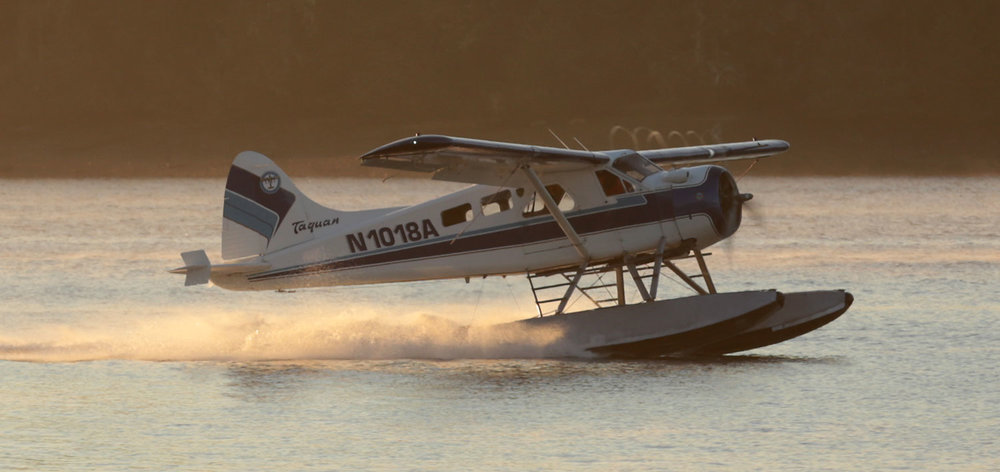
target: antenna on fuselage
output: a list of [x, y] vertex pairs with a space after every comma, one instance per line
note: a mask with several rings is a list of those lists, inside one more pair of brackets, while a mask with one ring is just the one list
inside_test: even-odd
[[552, 135], [565, 149], [570, 150], [571, 148], [550, 128], [548, 128], [548, 130]]
[[578, 139], [574, 136], [573, 138], [574, 140], [580, 147], [589, 152], [589, 149]]

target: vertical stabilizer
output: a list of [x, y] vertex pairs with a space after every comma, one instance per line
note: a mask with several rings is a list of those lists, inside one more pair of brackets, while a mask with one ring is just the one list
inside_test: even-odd
[[318, 205], [300, 192], [285, 173], [272, 161], [264, 155], [249, 150], [239, 154], [234, 161], [227, 180], [223, 213], [222, 256], [226, 260], [260, 255], [278, 250], [310, 240], [317, 234], [316, 230], [338, 223], [340, 212]]

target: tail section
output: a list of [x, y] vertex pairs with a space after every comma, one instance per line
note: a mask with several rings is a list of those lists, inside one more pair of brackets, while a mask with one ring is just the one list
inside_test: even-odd
[[171, 270], [168, 272], [186, 275], [185, 286], [206, 284], [216, 276], [247, 273], [269, 269], [270, 265], [266, 263], [251, 263], [222, 264], [212, 265], [204, 250], [188, 251], [181, 254], [185, 266]]
[[239, 154], [233, 162], [226, 184], [223, 214], [222, 257], [227, 260], [260, 255], [289, 247], [312, 239], [325, 228], [339, 223], [341, 212], [324, 207], [312, 201], [298, 190], [287, 175], [272, 161], [264, 155], [249, 150]]

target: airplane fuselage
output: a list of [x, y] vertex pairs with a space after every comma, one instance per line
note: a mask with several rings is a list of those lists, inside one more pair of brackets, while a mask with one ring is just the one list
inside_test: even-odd
[[268, 270], [246, 274], [212, 274], [214, 284], [233, 290], [266, 290], [517, 274], [619, 259], [624, 255], [689, 247], [705, 248], [734, 233], [740, 224], [740, 205], [733, 202], [738, 194], [731, 174], [719, 166], [700, 166], [671, 171], [659, 171], [641, 179], [609, 170], [546, 175], [546, 188], [559, 199], [559, 207], [580, 238], [590, 260], [584, 260], [579, 249], [574, 246], [530, 186], [504, 187], [478, 185], [413, 206], [297, 219], [284, 226], [292, 237], [309, 236], [303, 242], [263, 255], [254, 261], [271, 265]]

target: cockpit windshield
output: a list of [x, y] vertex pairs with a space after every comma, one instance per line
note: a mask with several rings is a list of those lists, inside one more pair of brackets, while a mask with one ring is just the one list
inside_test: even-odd
[[646, 177], [661, 171], [662, 169], [652, 162], [635, 153], [616, 159], [613, 163], [613, 167], [617, 170], [633, 178], [637, 181], [641, 181]]

